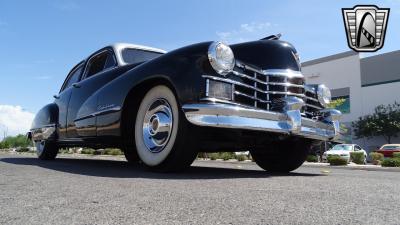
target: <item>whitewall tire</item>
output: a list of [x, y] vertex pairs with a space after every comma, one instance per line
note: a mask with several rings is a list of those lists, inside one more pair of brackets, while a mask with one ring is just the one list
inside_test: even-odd
[[134, 133], [137, 152], [140, 159], [146, 166], [159, 171], [170, 171], [182, 169], [190, 165], [195, 158], [197, 153], [192, 147], [194, 142], [192, 138], [187, 138], [187, 136], [192, 136], [194, 133], [188, 135], [187, 128], [189, 126], [181, 112], [174, 94], [167, 86], [159, 85], [150, 89], [144, 97], [140, 104], [136, 117]]

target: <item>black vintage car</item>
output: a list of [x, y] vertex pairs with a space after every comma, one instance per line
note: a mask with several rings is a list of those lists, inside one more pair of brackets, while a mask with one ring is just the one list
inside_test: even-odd
[[340, 111], [325, 108], [330, 101], [330, 90], [323, 85], [305, 85], [298, 54], [292, 45], [281, 40], [275, 35], [259, 40], [229, 46], [220, 42], [205, 42], [192, 45], [169, 52], [149, 47], [127, 44], [116, 44], [103, 48], [76, 65], [68, 75], [55, 99], [54, 103], [48, 104], [37, 113], [29, 135], [36, 146], [39, 159], [47, 160], [56, 158], [59, 148], [70, 147], [84, 147], [99, 148], [114, 147], [121, 148], [129, 162], [141, 161], [148, 167], [156, 171], [175, 171], [190, 166], [198, 152], [239, 151], [249, 150], [258, 165], [268, 171], [290, 171], [299, 167], [304, 161], [311, 145], [316, 142], [325, 141], [334, 141], [338, 134]]

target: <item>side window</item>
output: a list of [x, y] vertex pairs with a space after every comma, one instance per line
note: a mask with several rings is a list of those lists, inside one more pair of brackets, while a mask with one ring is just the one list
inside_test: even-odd
[[90, 77], [104, 70], [105, 69], [113, 67], [116, 65], [116, 62], [113, 55], [110, 51], [106, 51], [104, 52], [99, 54], [90, 59], [87, 72], [86, 74], [86, 78]]
[[357, 151], [361, 150], [361, 147], [357, 145], [355, 147], [356, 152]]
[[79, 80], [81, 76], [83, 68], [83, 65], [79, 65], [78, 67], [73, 70], [67, 78], [67, 80], [65, 81], [61, 91], [62, 91], [68, 88], [68, 87], [72, 86], [73, 83], [79, 82]]

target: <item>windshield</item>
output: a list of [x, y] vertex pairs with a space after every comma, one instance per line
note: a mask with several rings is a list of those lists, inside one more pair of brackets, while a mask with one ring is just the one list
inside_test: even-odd
[[151, 60], [158, 57], [164, 53], [161, 53], [149, 51], [137, 49], [133, 49], [127, 48], [122, 51], [122, 55], [123, 59], [126, 63], [133, 64], [139, 63]]
[[330, 150], [341, 150], [348, 151], [352, 150], [352, 146], [350, 145], [336, 145]]
[[385, 150], [400, 150], [400, 145], [398, 146], [383, 146], [382, 149]]

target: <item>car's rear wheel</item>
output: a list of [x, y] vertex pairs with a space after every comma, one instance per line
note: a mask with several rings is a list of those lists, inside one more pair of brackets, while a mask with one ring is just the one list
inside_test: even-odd
[[296, 169], [302, 165], [306, 159], [308, 153], [311, 146], [311, 141], [303, 139], [295, 138], [290, 139], [272, 143], [265, 149], [259, 149], [250, 151], [253, 158], [256, 163], [262, 168], [267, 171], [274, 172], [288, 172], [292, 171]]
[[36, 152], [39, 159], [44, 160], [51, 160], [55, 159], [58, 153], [59, 149], [56, 143], [48, 141], [42, 140], [40, 141], [35, 141]]
[[182, 112], [179, 108], [174, 93], [166, 86], [161, 85], [151, 88], [146, 94], [141, 102], [137, 113], [135, 125], [135, 142], [138, 155], [141, 161], [152, 170], [164, 172], [180, 170], [190, 166], [196, 157], [197, 153], [195, 148], [196, 136], [195, 130], [186, 120]]

